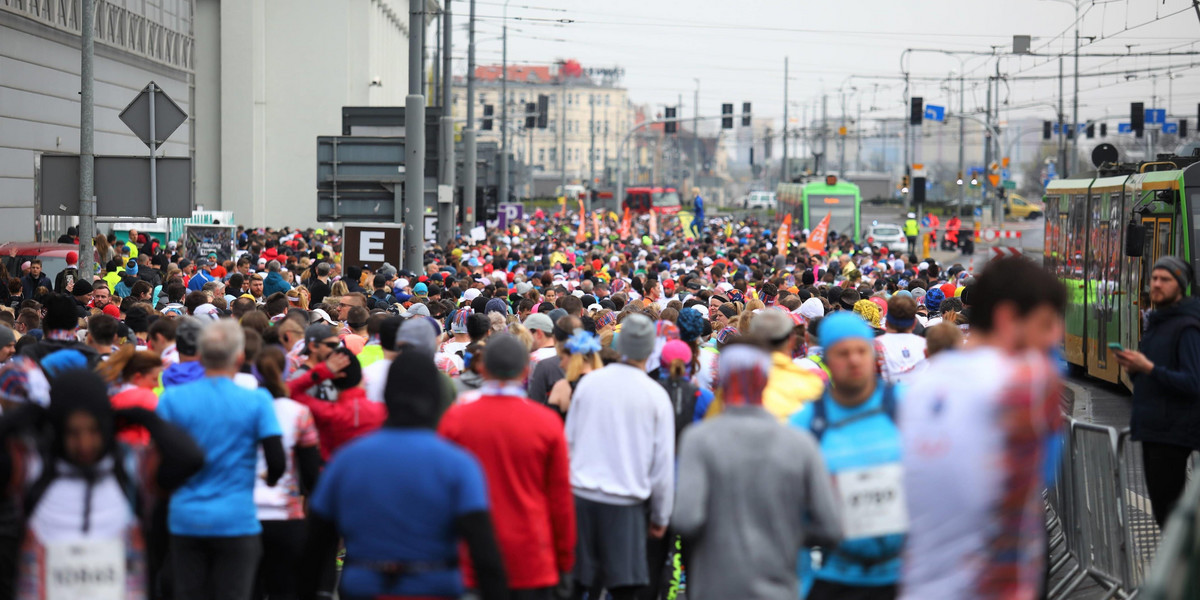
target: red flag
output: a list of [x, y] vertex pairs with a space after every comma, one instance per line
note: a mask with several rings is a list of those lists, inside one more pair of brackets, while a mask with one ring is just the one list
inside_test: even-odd
[[808, 238], [807, 245], [807, 249], [814, 254], [824, 254], [827, 242], [831, 214], [828, 213], [811, 232]]
[[621, 225], [621, 237], [624, 239], [628, 239], [631, 234], [631, 216], [629, 208], [625, 206], [624, 213]]

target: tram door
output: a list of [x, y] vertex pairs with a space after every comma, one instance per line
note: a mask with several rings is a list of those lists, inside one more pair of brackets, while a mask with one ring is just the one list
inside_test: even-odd
[[1144, 217], [1142, 222], [1146, 232], [1144, 249], [1141, 267], [1141, 281], [1139, 287], [1139, 300], [1138, 304], [1140, 316], [1137, 329], [1140, 339], [1145, 316], [1152, 308], [1150, 300], [1150, 276], [1153, 265], [1160, 257], [1173, 254], [1173, 218], [1169, 217]]

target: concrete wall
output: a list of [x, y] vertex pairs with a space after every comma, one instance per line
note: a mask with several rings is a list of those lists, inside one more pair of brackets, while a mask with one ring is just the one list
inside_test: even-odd
[[[34, 239], [35, 155], [44, 152], [78, 153], [79, 148], [79, 83], [80, 61], [78, 36], [52, 28], [16, 13], [0, 10], [0, 241]], [[119, 120], [118, 115], [145, 85], [153, 80], [189, 113], [189, 74], [97, 43], [95, 53], [95, 153], [102, 155], [148, 155], [148, 149]], [[190, 150], [189, 129], [185, 124], [177, 130], [162, 148], [162, 155], [187, 157]], [[148, 16], [164, 18], [164, 25], [173, 26], [181, 24], [184, 18], [153, 3], [147, 6]]]
[[[197, 118], [197, 178], [197, 197], [208, 199], [209, 190], [220, 190], [205, 207], [233, 211], [238, 222], [249, 226], [303, 226], [316, 224], [316, 137], [340, 134], [342, 106], [402, 105], [407, 85], [407, 38], [400, 17], [407, 21], [407, 2], [390, 0], [200, 0], [197, 8], [196, 75], [198, 84], [211, 87], [197, 94], [197, 115], [211, 115], [208, 120]], [[371, 86], [374, 77], [380, 77], [381, 86]], [[211, 93], [212, 85], [219, 85], [219, 93]]]

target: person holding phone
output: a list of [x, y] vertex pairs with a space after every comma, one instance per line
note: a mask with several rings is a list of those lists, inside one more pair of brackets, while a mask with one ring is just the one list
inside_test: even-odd
[[1149, 313], [1138, 350], [1127, 350], [1110, 343], [1118, 362], [1129, 374], [1134, 385], [1131, 421], [1132, 438], [1143, 443], [1143, 459], [1148, 492], [1156, 522], [1162, 527], [1182, 493], [1187, 479], [1187, 461], [1191, 452], [1200, 448], [1200, 353], [1200, 300], [1186, 295], [1188, 286], [1193, 284], [1194, 276], [1189, 264], [1177, 256], [1164, 256], [1154, 264], [1150, 279], [1150, 299], [1154, 309]]

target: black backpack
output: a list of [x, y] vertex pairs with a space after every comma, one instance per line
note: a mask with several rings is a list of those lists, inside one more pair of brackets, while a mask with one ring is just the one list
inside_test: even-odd
[[662, 387], [666, 390], [671, 401], [675, 416], [675, 431], [677, 444], [684, 429], [693, 422], [696, 405], [700, 391], [696, 386], [686, 379], [674, 379], [668, 378], [661, 380]]

